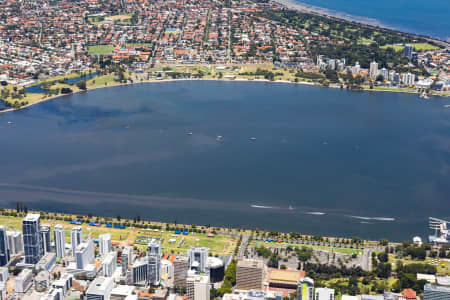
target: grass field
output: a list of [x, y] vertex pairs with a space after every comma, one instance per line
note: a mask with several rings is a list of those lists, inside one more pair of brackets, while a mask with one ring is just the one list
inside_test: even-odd
[[[45, 224], [50, 225], [52, 229], [57, 224], [61, 224], [65, 230], [66, 243], [70, 243], [70, 232], [73, 227], [77, 226], [81, 226], [83, 230], [83, 237], [90, 235], [96, 240], [100, 234], [111, 233], [111, 239], [122, 244], [135, 245], [143, 250], [147, 248], [147, 244], [150, 239], [156, 238], [161, 240], [164, 252], [171, 253], [186, 253], [190, 246], [210, 248], [210, 255], [233, 255], [238, 239], [227, 235], [216, 235], [208, 238], [207, 234], [190, 232], [188, 235], [176, 234], [172, 231], [166, 232], [160, 230], [156, 231], [130, 227], [124, 229], [90, 226], [86, 223], [79, 225], [72, 225], [69, 221], [55, 220], [41, 220], [41, 224]], [[15, 229], [21, 231], [22, 227], [22, 217], [4, 216], [0, 214], [0, 225], [4, 225], [10, 230]], [[170, 239], [175, 239], [175, 242], [169, 242]]]
[[294, 247], [299, 247], [297, 248], [306, 247], [311, 248], [315, 250], [320, 250], [341, 253], [351, 255], [354, 253], [361, 254], [362, 250], [361, 249], [357, 249], [341, 247], [321, 246], [305, 244], [287, 243], [268, 242], [266, 241], [252, 241], [250, 244], [254, 246], [261, 247], [259, 246], [270, 247], [279, 247], [277, 246], [285, 247], [289, 246]]
[[[432, 45], [428, 43], [413, 43], [410, 45], [412, 45], [415, 51], [428, 51], [435, 50], [439, 49], [439, 47]], [[391, 48], [395, 50], [397, 52], [403, 51], [404, 46], [402, 45], [393, 44], [389, 45], [381, 46], [380, 48], [384, 49]]]
[[114, 47], [113, 45], [96, 45], [94, 46], [88, 46], [88, 53], [92, 55], [112, 55]]

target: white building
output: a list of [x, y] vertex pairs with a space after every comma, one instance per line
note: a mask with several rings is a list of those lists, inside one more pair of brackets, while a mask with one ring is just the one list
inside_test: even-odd
[[66, 273], [62, 275], [61, 278], [52, 283], [52, 287], [55, 289], [61, 289], [62, 292], [65, 297], [73, 286], [73, 275], [71, 274]]
[[169, 260], [165, 259], [161, 260], [161, 280], [165, 282], [163, 283], [167, 283], [168, 280], [173, 278], [174, 269], [173, 265]]
[[0, 270], [0, 283], [6, 283], [9, 277], [9, 272], [7, 267], [1, 267]]
[[73, 228], [72, 229], [71, 234], [71, 238], [72, 256], [76, 257], [75, 256], [75, 254], [77, 246], [82, 243], [82, 228], [78, 226]]
[[94, 240], [90, 239], [78, 245], [75, 252], [76, 262], [77, 269], [85, 269], [86, 266], [93, 263], [95, 256], [93, 241]]
[[402, 73], [401, 76], [401, 83], [405, 84], [406, 85], [413, 85], [415, 81], [415, 74], [409, 73]]
[[149, 284], [154, 285], [159, 285], [160, 281], [161, 258], [161, 242], [154, 239], [148, 244], [148, 256], [147, 254], [148, 262], [148, 280]]
[[33, 278], [32, 270], [28, 269], [23, 269], [15, 279], [14, 282], [14, 291], [18, 293], [25, 293], [32, 284], [32, 276]]
[[23, 243], [22, 234], [20, 231], [16, 230], [14, 231], [7, 231], [8, 244], [11, 256], [14, 255], [18, 254], [23, 251]]
[[186, 300], [209, 300], [210, 298], [210, 285], [209, 276], [203, 275], [190, 275], [187, 277], [186, 292]]
[[104, 258], [102, 262], [102, 268], [103, 276], [108, 277], [112, 277], [116, 269], [117, 253], [115, 252], [109, 252]]
[[65, 257], [65, 236], [64, 229], [61, 224], [57, 224], [54, 228], [54, 235], [55, 251], [57, 258], [61, 258]]
[[374, 77], [378, 76], [378, 63], [374, 61], [370, 63], [369, 76], [372, 78], [376, 78]]
[[111, 242], [111, 235], [108, 233], [104, 234], [99, 235], [99, 252], [102, 256], [106, 255], [110, 252], [112, 251]]
[[189, 269], [194, 270], [199, 273], [207, 273], [207, 261], [209, 254], [209, 248], [195, 248], [191, 246], [189, 250], [188, 251], [189, 265]]
[[313, 291], [314, 291], [314, 280], [308, 277], [306, 277], [299, 280], [297, 292], [297, 298], [298, 300], [302, 300], [306, 299], [308, 300], [312, 300], [314, 295]]
[[334, 300], [334, 296], [335, 292], [334, 289], [326, 288], [317, 288], [316, 287], [315, 292], [314, 300]]
[[63, 291], [60, 289], [56, 289], [52, 288], [46, 295], [40, 298], [40, 300], [59, 300], [64, 299]]
[[122, 275], [125, 275], [130, 266], [132, 265], [133, 261], [133, 252], [131, 247], [130, 246], [126, 246], [123, 250], [121, 260], [122, 258]]
[[111, 296], [111, 294], [113, 287], [113, 279], [109, 277], [98, 277], [94, 279], [94, 280], [89, 286], [89, 287], [86, 293], [86, 299], [89, 300], [109, 300]]
[[142, 258], [135, 261], [132, 267], [132, 281], [134, 285], [142, 284], [146, 283], [148, 278], [148, 263], [146, 258]]

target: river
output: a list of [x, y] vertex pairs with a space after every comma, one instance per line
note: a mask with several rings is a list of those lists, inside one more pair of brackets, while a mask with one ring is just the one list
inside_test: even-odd
[[164, 82], [105, 88], [58, 98], [19, 111], [0, 114], [0, 130], [2, 137], [0, 148], [0, 205], [13, 208], [19, 200], [34, 209], [128, 217], [138, 216], [147, 219], [183, 223], [239, 226], [363, 238], [403, 240], [418, 234], [425, 238], [428, 233], [426, 219], [430, 216], [450, 219], [450, 109], [443, 106], [450, 104], [450, 99], [437, 97], [424, 100], [415, 95], [378, 92], [355, 92], [311, 86], [278, 83], [244, 82], [187, 81], [183, 82]]

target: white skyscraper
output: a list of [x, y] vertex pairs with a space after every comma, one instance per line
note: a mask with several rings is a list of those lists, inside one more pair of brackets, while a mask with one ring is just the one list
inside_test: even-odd
[[41, 230], [41, 241], [44, 252], [44, 253], [51, 252], [51, 236], [50, 231], [51, 233], [50, 226], [48, 225], [41, 225], [40, 232]]
[[197, 248], [192, 247], [188, 250], [189, 266], [190, 270], [194, 270], [199, 273], [207, 273], [207, 261], [209, 254], [209, 248]]
[[76, 251], [75, 250], [76, 263], [77, 269], [84, 269], [88, 264], [92, 264], [95, 258], [95, 255], [93, 241], [92, 239], [88, 239], [87, 241], [82, 243], [78, 245]]
[[374, 61], [370, 63], [370, 65], [369, 76], [372, 78], [376, 78], [374, 77], [378, 76], [378, 63]]
[[55, 251], [57, 258], [61, 258], [65, 257], [65, 236], [64, 229], [61, 224], [57, 224], [54, 228], [54, 237], [55, 247]]
[[23, 251], [23, 241], [22, 234], [20, 231], [16, 230], [14, 231], [7, 231], [8, 244], [10, 252], [11, 255], [15, 255]]
[[99, 235], [99, 253], [103, 256], [108, 254], [112, 250], [111, 243], [111, 235], [108, 233], [104, 234]]
[[127, 246], [123, 249], [121, 258], [122, 260], [122, 275], [125, 275], [126, 273], [126, 272], [131, 265], [133, 261], [132, 252], [132, 248], [129, 246]]
[[210, 298], [210, 285], [209, 276], [205, 275], [191, 275], [187, 277], [186, 290], [186, 300], [209, 300]]
[[75, 252], [78, 245], [82, 243], [82, 228], [78, 226], [73, 228], [72, 229], [71, 234], [71, 238], [72, 256], [76, 257], [75, 256]]
[[160, 281], [161, 256], [161, 242], [154, 239], [148, 244], [148, 252], [147, 256], [148, 262], [148, 281], [150, 285], [158, 285]]
[[112, 277], [113, 274], [116, 268], [117, 253], [115, 252], [109, 252], [104, 258], [102, 262], [102, 266], [103, 276], [108, 277]]

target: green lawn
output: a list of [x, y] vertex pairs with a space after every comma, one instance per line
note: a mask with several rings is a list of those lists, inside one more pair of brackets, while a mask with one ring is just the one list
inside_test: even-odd
[[[432, 45], [428, 43], [411, 43], [415, 51], [428, 51], [435, 50], [439, 49], [439, 47]], [[383, 49], [391, 48], [395, 50], [397, 52], [399, 52], [403, 50], [404, 46], [402, 45], [390, 44], [392, 45], [387, 45], [379, 47]]]
[[88, 53], [94, 55], [112, 55], [114, 47], [113, 45], [96, 45], [94, 46], [88, 46]]

